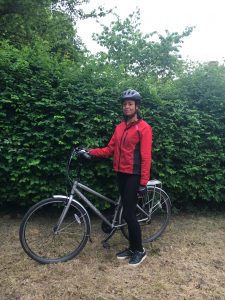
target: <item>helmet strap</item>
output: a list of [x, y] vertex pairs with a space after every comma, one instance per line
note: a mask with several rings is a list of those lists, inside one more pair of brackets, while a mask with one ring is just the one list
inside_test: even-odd
[[[135, 113], [129, 116], [126, 116], [124, 113], [124, 119], [127, 123], [128, 122], [135, 117], [136, 114], [138, 120], [139, 118], [140, 120], [140, 116], [139, 111], [136, 107], [136, 111], [134, 112]], [[137, 105], [136, 106], [137, 108]]]

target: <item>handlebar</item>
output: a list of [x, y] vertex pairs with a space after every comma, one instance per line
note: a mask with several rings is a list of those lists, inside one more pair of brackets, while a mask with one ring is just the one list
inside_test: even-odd
[[85, 149], [81, 147], [74, 146], [73, 148], [70, 156], [67, 163], [67, 176], [70, 182], [72, 183], [73, 181], [70, 177], [69, 172], [70, 174], [70, 167], [72, 160], [73, 157], [76, 156], [78, 160], [78, 163], [76, 168], [77, 170], [77, 179], [79, 180], [81, 168], [83, 164], [84, 163], [82, 163], [85, 159], [86, 161], [91, 159], [91, 157]]
[[79, 158], [89, 160], [91, 159], [91, 157], [88, 153], [84, 148], [76, 147], [73, 149], [72, 155], [73, 157], [73, 154]]

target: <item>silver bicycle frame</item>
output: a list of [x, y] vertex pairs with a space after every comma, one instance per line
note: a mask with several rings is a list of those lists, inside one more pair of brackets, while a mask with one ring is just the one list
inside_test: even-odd
[[115, 201], [107, 197], [84, 185], [76, 181], [75, 180], [71, 193], [72, 195], [76, 194], [77, 195], [93, 210], [95, 214], [99, 216], [104, 222], [112, 228], [115, 220], [114, 219], [113, 221], [112, 225], [107, 219], [93, 204], [80, 192], [79, 188], [93, 195], [97, 196], [97, 197], [106, 201], [116, 206], [117, 206], [115, 212], [114, 218], [115, 219], [117, 215], [118, 210], [120, 201], [120, 197], [118, 201]]
[[[78, 182], [79, 181], [74, 181], [70, 196], [65, 198], [69, 199], [68, 200], [68, 202], [63, 211], [56, 226], [55, 234], [56, 233], [57, 233], [72, 202], [73, 201], [75, 201], [74, 196], [74, 195], [78, 195], [84, 202], [87, 206], [91, 208], [93, 212], [103, 220], [106, 224], [112, 228], [118, 228], [124, 226], [124, 224], [116, 225], [115, 224], [118, 212], [120, 208], [121, 197], [119, 197], [118, 201], [115, 201], [99, 193], [85, 185]], [[116, 206], [112, 224], [82, 193], [79, 189], [83, 190], [104, 200]], [[157, 203], [152, 202], [151, 204], [150, 213], [146, 213], [146, 211], [142, 209], [138, 204], [137, 206], [138, 208], [146, 217], [138, 221], [141, 222], [145, 221], [150, 220], [150, 218], [153, 211], [154, 213], [154, 208], [157, 207]], [[155, 196], [154, 195], [156, 190], [160, 191], [160, 196], [162, 192], [170, 201], [170, 200], [168, 196], [162, 189], [157, 187], [153, 185], [152, 188], [154, 189], [153, 198], [154, 200]], [[61, 195], [57, 195], [57, 197], [66, 197]], [[80, 204], [84, 209], [86, 212], [86, 209]]]
[[[117, 202], [101, 194], [90, 188], [85, 185], [82, 184], [77, 181], [74, 181], [70, 196], [68, 197], [62, 195], [56, 195], [52, 197], [60, 197], [65, 198], [65, 197], [69, 200], [63, 211], [60, 217], [56, 226], [55, 233], [57, 233], [67, 213], [72, 202], [73, 201], [75, 201], [74, 196], [74, 195], [78, 195], [87, 205], [87, 206], [91, 208], [94, 213], [100, 217], [104, 222], [112, 228], [118, 226], [114, 226], [115, 221], [117, 216], [120, 205], [119, 206], [121, 200], [120, 196]], [[97, 196], [97, 197], [106, 201], [116, 206], [114, 217], [112, 223], [110, 223], [108, 219], [87, 199], [82, 193], [79, 189], [86, 191], [91, 194]], [[85, 211], [87, 210], [83, 207]]]

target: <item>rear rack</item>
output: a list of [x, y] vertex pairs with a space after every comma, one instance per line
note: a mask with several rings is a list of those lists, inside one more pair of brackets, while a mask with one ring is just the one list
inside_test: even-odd
[[156, 179], [148, 181], [147, 186], [148, 187], [158, 187], [162, 188], [162, 182]]

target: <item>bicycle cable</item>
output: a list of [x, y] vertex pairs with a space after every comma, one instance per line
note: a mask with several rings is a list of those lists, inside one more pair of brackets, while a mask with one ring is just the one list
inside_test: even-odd
[[70, 167], [72, 160], [73, 157], [75, 152], [76, 152], [76, 149], [73, 149], [67, 163], [67, 167], [66, 172], [67, 179], [70, 185], [72, 186], [73, 180], [70, 176]]

